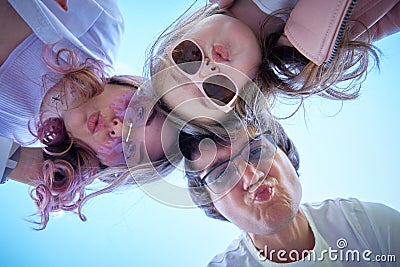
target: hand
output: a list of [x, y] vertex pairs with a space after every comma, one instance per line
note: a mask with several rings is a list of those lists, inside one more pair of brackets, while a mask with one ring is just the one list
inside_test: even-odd
[[220, 9], [227, 8], [231, 7], [233, 5], [234, 1], [235, 0], [209, 0], [210, 3], [215, 4], [215, 3], [218, 4], [218, 5]]
[[67, 0], [55, 0], [60, 6], [64, 11], [68, 11]]

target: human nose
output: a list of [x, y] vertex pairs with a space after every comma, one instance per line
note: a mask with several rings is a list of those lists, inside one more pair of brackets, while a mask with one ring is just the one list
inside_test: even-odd
[[214, 62], [210, 60], [211, 59], [207, 57], [204, 59], [204, 63], [200, 70], [199, 75], [201, 77], [205, 77], [213, 73], [215, 73], [219, 72], [219, 68], [218, 65]]
[[243, 189], [247, 191], [247, 190], [251, 191], [256, 190], [253, 188], [257, 188], [257, 185], [262, 181], [265, 176], [265, 173], [252, 164], [247, 162], [243, 162], [242, 166], [244, 167], [241, 167], [245, 169], [239, 173], [242, 173], [242, 179]]
[[121, 137], [122, 135], [122, 122], [119, 118], [115, 118], [111, 121], [110, 125], [111, 124], [109, 129], [109, 133], [110, 137], [114, 137], [113, 138], [117, 137]]

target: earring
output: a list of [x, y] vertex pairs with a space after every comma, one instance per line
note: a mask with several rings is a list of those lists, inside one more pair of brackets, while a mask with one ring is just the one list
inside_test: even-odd
[[130, 122], [129, 127], [128, 133], [125, 141], [126, 142], [130, 141], [129, 140], [129, 139], [131, 132], [133, 124], [134, 123]]

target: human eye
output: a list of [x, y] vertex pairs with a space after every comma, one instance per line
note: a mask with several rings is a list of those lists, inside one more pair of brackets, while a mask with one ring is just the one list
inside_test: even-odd
[[250, 154], [250, 158], [259, 158], [262, 152], [262, 148], [261, 146], [257, 146], [259, 147], [251, 148]]
[[249, 159], [259, 159], [264, 151], [264, 145], [262, 141], [260, 140], [255, 140], [257, 141], [252, 142], [249, 147], [248, 154], [249, 152]]
[[260, 160], [265, 159], [267, 159], [272, 158], [275, 152], [275, 148], [271, 143], [267, 142], [258, 142], [257, 144], [255, 143], [251, 145], [249, 153], [249, 163], [250, 161], [253, 165], [258, 164]]
[[249, 158], [248, 162], [252, 163], [253, 165], [257, 165], [259, 161], [262, 157], [263, 149], [261, 146], [251, 146], [250, 149], [248, 158]]

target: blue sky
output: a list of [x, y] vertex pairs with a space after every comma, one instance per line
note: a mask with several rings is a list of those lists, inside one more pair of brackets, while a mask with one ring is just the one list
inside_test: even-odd
[[[74, 214], [53, 217], [45, 231], [37, 232], [31, 229], [31, 224], [25, 221], [36, 209], [28, 194], [29, 187], [15, 182], [9, 182], [0, 187], [0, 238], [0, 266], [42, 267], [87, 266], [105, 267], [112, 266], [205, 266], [209, 259], [222, 250], [240, 233], [230, 224], [209, 219], [198, 209], [184, 209], [167, 206], [154, 200], [139, 190], [127, 190], [102, 196], [89, 202], [83, 210], [89, 221], [83, 223]], [[317, 201], [337, 197], [355, 197], [365, 201], [380, 202], [400, 211], [398, 163], [400, 129], [398, 125], [400, 110], [398, 103], [400, 97], [399, 84], [399, 33], [375, 44], [383, 51], [381, 70], [371, 72], [363, 86], [360, 98], [343, 104], [319, 99], [311, 99], [306, 102], [306, 110], [282, 123], [300, 151], [301, 161], [301, 179], [303, 187], [303, 201]], [[145, 50], [161, 30], [186, 9], [191, 1], [140, 1], [121, 0], [120, 4], [126, 20], [126, 32], [116, 71], [121, 74], [141, 74]], [[287, 108], [279, 108], [277, 112], [285, 113]], [[181, 173], [175, 173], [179, 180]]]

